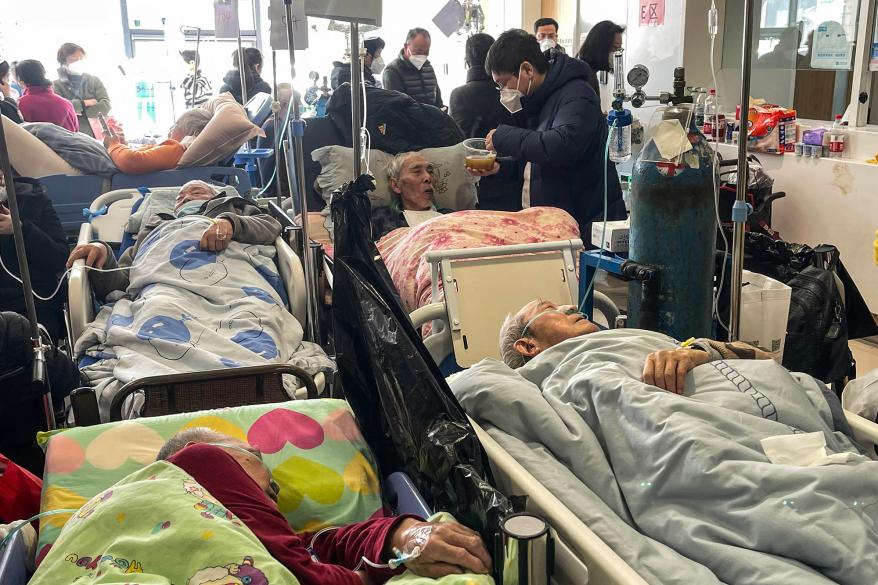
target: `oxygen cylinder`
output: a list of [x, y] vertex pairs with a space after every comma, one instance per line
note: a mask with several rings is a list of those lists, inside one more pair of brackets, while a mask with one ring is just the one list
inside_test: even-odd
[[[629, 259], [658, 269], [658, 330], [681, 341], [693, 337], [710, 337], [712, 332], [712, 303], [716, 240], [716, 225], [714, 195], [714, 152], [694, 123], [691, 105], [669, 106], [662, 114], [662, 120], [678, 120], [686, 128], [692, 149], [673, 161], [663, 160], [653, 142], [643, 149], [635, 164], [631, 181], [630, 203], [631, 209]], [[641, 320], [643, 301], [641, 282], [632, 281], [629, 286], [629, 327], [638, 327]], [[644, 323], [655, 320], [644, 314]]]

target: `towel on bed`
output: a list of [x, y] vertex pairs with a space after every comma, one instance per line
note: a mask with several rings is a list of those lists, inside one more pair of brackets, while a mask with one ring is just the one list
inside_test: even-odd
[[[319, 346], [303, 341], [302, 325], [285, 309], [286, 293], [274, 260], [275, 248], [268, 246], [247, 245], [234, 241], [221, 253], [198, 250], [201, 235], [211, 220], [197, 216], [165, 223], [152, 232], [140, 247], [131, 269], [128, 292], [113, 304], [104, 306], [76, 343], [75, 350], [83, 374], [95, 388], [103, 421], [108, 420], [112, 398], [125, 383], [148, 376], [278, 363], [294, 364], [313, 374], [334, 369], [333, 364]], [[135, 415], [141, 400], [130, 401], [126, 414]]]
[[422, 258], [425, 253], [431, 251], [511, 245], [575, 239], [580, 237], [577, 221], [566, 212], [560, 209], [547, 207], [535, 207], [518, 212], [502, 212], [482, 210], [459, 211], [435, 218], [413, 228], [400, 228], [391, 232], [377, 242], [377, 246], [388, 269], [406, 310], [410, 312], [442, 299], [432, 299], [430, 265]]
[[[658, 333], [636, 330], [614, 330], [571, 339], [545, 351], [518, 371], [489, 359], [450, 379], [450, 386], [469, 414], [506, 438], [505, 445], [543, 483], [574, 510], [598, 495], [604, 518], [590, 525], [615, 551], [653, 583], [825, 584], [835, 582], [857, 585], [878, 582], [878, 462], [867, 460], [847, 436], [833, 430], [831, 413], [818, 383], [807, 375], [790, 373], [773, 361], [724, 360], [700, 366], [688, 374], [683, 397], [640, 382], [643, 364], [650, 351], [675, 348], [675, 341]], [[762, 450], [761, 438], [819, 431], [825, 436], [827, 453], [851, 453], [852, 463], [814, 467], [772, 464]], [[580, 515], [584, 520], [595, 513], [586, 503]], [[673, 554], [688, 557], [681, 562], [666, 562]], [[652, 540], [644, 540], [628, 527], [634, 527]]]

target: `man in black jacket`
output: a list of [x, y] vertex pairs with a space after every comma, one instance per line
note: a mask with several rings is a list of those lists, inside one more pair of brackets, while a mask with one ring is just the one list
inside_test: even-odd
[[[68, 248], [64, 231], [59, 218], [50, 200], [38, 185], [17, 178], [15, 182], [24, 237], [34, 291], [44, 297], [50, 297], [55, 290], [64, 271]], [[0, 311], [10, 311], [26, 315], [26, 310], [22, 287], [15, 277], [21, 278], [12, 231], [12, 223], [6, 200], [5, 185], [0, 187], [0, 254], [5, 270], [0, 268]], [[48, 302], [35, 299], [38, 320], [48, 330], [54, 341], [62, 337], [65, 331], [62, 308], [65, 297], [66, 288], [62, 287], [61, 292]]]
[[386, 66], [384, 71], [383, 84], [385, 89], [406, 93], [420, 103], [442, 108], [443, 104], [440, 90], [434, 69], [428, 59], [431, 43], [430, 33], [422, 28], [414, 28], [408, 32], [404, 47], [400, 52], [399, 57]]
[[[369, 39], [365, 39], [364, 44], [366, 51], [363, 62], [363, 79], [366, 84], [373, 86], [377, 85], [375, 75], [380, 75], [384, 69], [384, 63], [381, 54], [385, 46], [385, 42], [379, 37]], [[350, 62], [336, 61], [333, 64], [333, 68], [330, 79], [330, 87], [335, 90], [344, 83], [350, 83], [351, 79], [351, 67]]]
[[[583, 62], [556, 52], [542, 53], [535, 37], [521, 30], [511, 30], [502, 34], [489, 51], [486, 66], [500, 89], [500, 101], [514, 115], [515, 125], [502, 124], [487, 136], [488, 148], [496, 150], [499, 156], [512, 156], [514, 163], [502, 163], [506, 171], [523, 178], [522, 207], [550, 206], [564, 209], [577, 219], [582, 234], [589, 234], [591, 222], [602, 219], [604, 210], [604, 175], [607, 179], [606, 199], [608, 220], [623, 219], [625, 215], [618, 176], [605, 154], [608, 131], [606, 122], [601, 112], [599, 99], [587, 82], [589, 68]], [[498, 163], [493, 169], [483, 172], [469, 171], [475, 175], [497, 174], [502, 168]], [[549, 62], [547, 54], [554, 58]]]

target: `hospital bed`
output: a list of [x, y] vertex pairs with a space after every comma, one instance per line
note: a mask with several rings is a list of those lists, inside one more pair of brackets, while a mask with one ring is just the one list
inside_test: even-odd
[[[276, 431], [283, 434], [277, 423], [287, 411], [294, 413], [297, 421], [305, 420], [327, 429], [320, 451], [286, 442], [278, 451], [264, 454], [264, 460], [271, 470], [303, 460], [321, 462], [320, 471], [309, 481], [316, 487], [323, 485], [319, 473], [329, 473], [326, 482], [345, 471], [345, 464], [360, 461], [372, 468], [365, 478], [377, 471], [372, 453], [361, 437], [349, 407], [343, 401], [331, 399], [303, 400], [216, 410], [210, 410], [76, 428], [52, 434], [46, 438], [47, 465], [44, 475], [44, 493], [41, 512], [65, 508], [78, 508], [89, 499], [152, 461], [161, 443], [183, 428], [204, 426], [221, 433], [252, 437]], [[305, 502], [296, 510], [285, 509], [285, 517], [295, 526], [318, 519], [330, 525], [340, 525], [366, 520], [383, 505], [394, 515], [411, 514], [427, 519], [433, 513], [408, 476], [395, 471], [381, 480], [377, 490], [345, 487], [338, 504], [327, 506], [329, 518], [314, 515], [315, 505]], [[28, 556], [22, 535], [18, 533], [0, 552], [0, 582], [4, 585], [25, 585], [29, 577], [27, 569]], [[54, 542], [70, 514], [45, 516], [41, 521], [37, 551]], [[71, 465], [70, 448], [88, 453], [85, 459]], [[331, 449], [335, 459], [318, 459], [327, 448]], [[284, 494], [283, 478], [290, 475], [282, 473], [275, 476]]]
[[[424, 340], [428, 350], [444, 373], [468, 367], [485, 358], [499, 359], [499, 329], [507, 314], [514, 314], [525, 304], [539, 297], [561, 304], [575, 304], [579, 296], [575, 260], [582, 245], [579, 240], [528, 245], [431, 252], [425, 256], [431, 267], [434, 298], [438, 298], [438, 284], [443, 283], [444, 301], [423, 307], [410, 314], [416, 328], [432, 322], [434, 332]], [[643, 585], [646, 581], [575, 514], [471, 418], [473, 425], [489, 459], [497, 487], [507, 495], [527, 494], [528, 509], [543, 516], [558, 534], [556, 577], [558, 583], [601, 585]], [[878, 443], [878, 425], [846, 410], [845, 415], [858, 442], [874, 458], [878, 459], [875, 448]], [[609, 327], [613, 326], [619, 309], [606, 296], [596, 292], [594, 320]]]
[[[291, 374], [303, 382], [295, 392], [296, 398], [317, 397], [326, 387], [325, 375], [321, 372], [312, 379], [305, 372], [291, 365], [267, 365], [143, 378], [125, 385], [120, 391], [111, 409], [114, 419], [121, 417], [122, 402], [128, 395], [145, 389], [152, 400], [147, 415], [164, 414], [191, 410], [193, 406], [200, 408], [271, 402], [285, 399], [280, 376]], [[121, 189], [101, 195], [90, 204], [90, 211], [95, 214], [93, 221], [81, 224], [78, 244], [101, 240], [122, 251], [134, 241], [126, 232], [129, 216], [143, 201], [144, 195], [138, 189]], [[95, 317], [95, 302], [83, 260], [75, 262], [68, 284], [69, 317], [68, 322], [71, 344], [80, 337], [86, 327]], [[276, 239], [277, 263], [289, 300], [288, 309], [304, 327], [307, 318], [304, 270], [301, 262], [283, 236]], [[95, 409], [86, 405], [87, 416], [93, 421]], [[74, 391], [74, 403], [78, 402], [79, 391]], [[101, 214], [96, 214], [101, 209], [107, 210]], [[90, 389], [80, 389], [87, 393]]]

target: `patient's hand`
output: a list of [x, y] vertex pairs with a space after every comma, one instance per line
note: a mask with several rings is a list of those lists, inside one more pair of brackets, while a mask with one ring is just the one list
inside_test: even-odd
[[647, 357], [642, 376], [643, 382], [677, 394], [682, 394], [684, 390], [686, 374], [697, 366], [707, 363], [709, 358], [708, 354], [704, 351], [692, 349], [677, 349], [673, 350], [665, 350], [652, 353]]
[[488, 574], [491, 570], [491, 559], [479, 535], [470, 529], [455, 522], [431, 523], [409, 519], [401, 522], [396, 528], [390, 538], [391, 546], [410, 554], [416, 545], [422, 549], [419, 556], [404, 565], [415, 574], [436, 579], [450, 574], [471, 573]]
[[200, 249], [206, 251], [219, 252], [227, 248], [232, 237], [234, 229], [232, 223], [226, 219], [219, 219], [216, 223], [207, 229], [203, 234], [200, 243]]
[[76, 246], [69, 256], [66, 266], [69, 270], [73, 266], [74, 262], [80, 259], [85, 259], [85, 265], [89, 267], [94, 267], [100, 269], [104, 267], [108, 256], [107, 247], [100, 243], [90, 243]]

